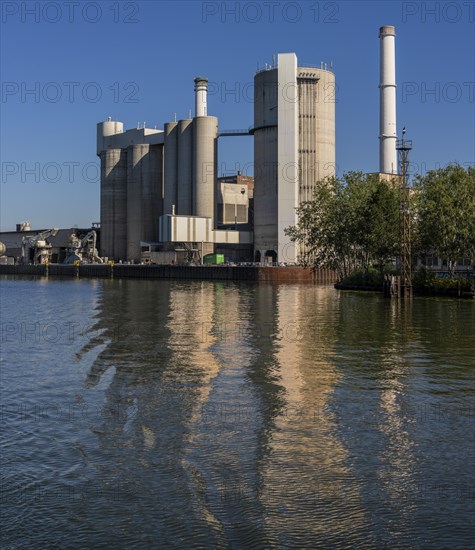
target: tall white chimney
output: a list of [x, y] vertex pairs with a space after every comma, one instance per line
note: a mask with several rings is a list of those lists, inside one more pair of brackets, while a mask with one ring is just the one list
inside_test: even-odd
[[380, 42], [380, 137], [380, 172], [396, 174], [398, 171], [396, 145], [397, 136], [396, 119], [396, 86], [395, 63], [395, 26], [382, 26], [379, 34]]
[[198, 77], [194, 79], [195, 87], [195, 117], [202, 117], [207, 116], [207, 97], [208, 79], [203, 77]]

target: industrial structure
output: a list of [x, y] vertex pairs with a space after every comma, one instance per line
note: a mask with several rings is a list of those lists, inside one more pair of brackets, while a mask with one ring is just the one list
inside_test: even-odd
[[[219, 132], [217, 118], [208, 114], [207, 97], [208, 80], [203, 77], [195, 78], [195, 117], [166, 123], [163, 130], [140, 127], [125, 131], [123, 123], [110, 120], [97, 125], [97, 153], [101, 160], [101, 256], [116, 261], [140, 262], [145, 254], [163, 252], [163, 259], [172, 257], [170, 251], [187, 251], [187, 256], [201, 262], [206, 254], [221, 253], [231, 260], [297, 263], [300, 251], [283, 230], [297, 222], [295, 209], [301, 201], [309, 199], [318, 180], [335, 174], [335, 80], [333, 72], [323, 64], [319, 67], [298, 67], [296, 54], [278, 54], [277, 64], [256, 72], [255, 79], [254, 126], [247, 130]], [[254, 136], [254, 180], [243, 183], [241, 173], [232, 181], [218, 180], [217, 141], [221, 136]]]
[[0, 264], [29, 264], [38, 265], [52, 263], [72, 263], [76, 261], [83, 263], [103, 263], [102, 259], [98, 256], [97, 243], [99, 229], [95, 227], [90, 228], [50, 229], [42, 229], [32, 230], [28, 221], [16, 225], [16, 231], [0, 233], [1, 247], [4, 253], [0, 255]]
[[[332, 66], [321, 63], [318, 67], [299, 64], [295, 53], [281, 53], [271, 65], [257, 71], [254, 77], [254, 123], [245, 130], [219, 130], [217, 117], [210, 115], [207, 102], [208, 80], [201, 76], [194, 79], [195, 105], [194, 117], [166, 122], [163, 129], [151, 128], [139, 123], [136, 128], [125, 130], [123, 123], [110, 119], [97, 124], [97, 152], [101, 166], [100, 199], [100, 228], [91, 228], [77, 235], [68, 232], [67, 245], [55, 250], [53, 234], [42, 240], [35, 231], [31, 235], [35, 242], [43, 243], [40, 259], [31, 257], [35, 252], [19, 253], [29, 243], [17, 243], [17, 256], [28, 262], [73, 258], [77, 261], [176, 263], [187, 262], [202, 263], [207, 255], [223, 253], [227, 261], [297, 264], [307, 255], [304, 247], [292, 241], [285, 230], [298, 222], [296, 209], [304, 201], [310, 200], [319, 181], [335, 174], [335, 77]], [[380, 81], [379, 178], [401, 185], [397, 159], [395, 47], [395, 27], [380, 27]], [[245, 135], [254, 141], [254, 176], [237, 175], [218, 177], [218, 139]], [[30, 231], [29, 226], [16, 229], [21, 232]]]
[[278, 54], [277, 67], [267, 67], [256, 74], [254, 82], [255, 90], [254, 117], [254, 155], [255, 177], [254, 206], [254, 250], [258, 260], [270, 256], [277, 262], [295, 263], [303, 251], [284, 233], [287, 227], [297, 225], [296, 209], [301, 202], [311, 199], [317, 182], [326, 177], [335, 175], [335, 74], [323, 64], [319, 67], [299, 67], [296, 54]]
[[95, 230], [91, 230], [85, 235], [81, 237], [76, 234], [71, 235], [68, 245], [68, 255], [64, 261], [67, 264], [88, 263], [103, 263], [103, 259], [99, 256], [97, 248], [97, 234]]
[[214, 237], [212, 233], [217, 210], [215, 198], [218, 125], [217, 117], [207, 116], [207, 79], [199, 77], [195, 79], [195, 118], [165, 123], [164, 130], [141, 128], [124, 131], [123, 123], [110, 120], [97, 124], [97, 153], [101, 160], [101, 255], [110, 259], [140, 262], [142, 243], [162, 243], [165, 250], [171, 242], [177, 242], [173, 231], [160, 234], [160, 228], [168, 227], [168, 221], [160, 218], [171, 216], [177, 217], [174, 227], [181, 223], [195, 230], [192, 234], [184, 234], [185, 241], [193, 248], [200, 244], [200, 254], [214, 253]]
[[410, 191], [408, 179], [409, 153], [412, 148], [412, 140], [405, 140], [405, 128], [402, 129], [402, 139], [396, 141], [396, 148], [398, 152], [401, 178], [400, 219], [401, 243], [402, 247], [400, 260], [401, 268], [401, 293], [404, 299], [410, 298], [412, 294], [412, 264], [411, 241], [411, 230], [410, 199]]
[[251, 231], [253, 230], [254, 194], [254, 176], [243, 176], [239, 170], [236, 175], [218, 177], [218, 189], [217, 204], [218, 208], [217, 219], [218, 228], [238, 228]]
[[397, 133], [396, 118], [396, 82], [395, 59], [395, 26], [382, 26], [379, 34], [380, 42], [380, 118], [379, 171], [383, 174], [398, 174], [398, 166], [396, 148]]

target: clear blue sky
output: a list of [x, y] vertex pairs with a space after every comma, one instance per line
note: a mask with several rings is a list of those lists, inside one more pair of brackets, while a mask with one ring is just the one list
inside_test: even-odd
[[[415, 144], [411, 159], [420, 172], [454, 161], [473, 165], [475, 158], [475, 64], [475, 6], [473, 1], [459, 2], [264, 2], [258, 10], [256, 2], [62, 2], [2, 2], [1, 55], [2, 100], [1, 105], [1, 230], [10, 230], [20, 221], [29, 220], [33, 228], [87, 226], [99, 219], [99, 196], [98, 159], [95, 153], [96, 123], [110, 116], [125, 123], [126, 128], [136, 127], [138, 120], [161, 129], [165, 121], [186, 117], [193, 104], [193, 78], [198, 75], [208, 76], [212, 86], [207, 112], [219, 117], [220, 129], [245, 128], [253, 124], [252, 81], [256, 67], [272, 62], [272, 54], [295, 51], [301, 64], [333, 63], [338, 88], [336, 110], [337, 167], [340, 174], [349, 170], [378, 171], [378, 130], [379, 26], [396, 25], [397, 99], [398, 133], [404, 124]], [[220, 172], [241, 168], [248, 173], [253, 159], [252, 138], [226, 138], [220, 141]]]

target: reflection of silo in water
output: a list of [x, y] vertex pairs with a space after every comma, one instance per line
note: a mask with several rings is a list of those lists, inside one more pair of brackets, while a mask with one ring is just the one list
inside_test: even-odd
[[177, 214], [184, 215], [192, 215], [192, 189], [193, 167], [193, 149], [192, 145], [193, 135], [192, 119], [179, 120], [178, 127], [178, 166], [177, 179], [178, 183], [177, 198]]
[[193, 418], [201, 411], [201, 406], [206, 402], [210, 389], [211, 380], [218, 374], [220, 367], [211, 350], [216, 343], [217, 337], [212, 331], [215, 306], [214, 283], [210, 282], [194, 282], [187, 288], [179, 287], [170, 291], [170, 313], [168, 317], [167, 327], [170, 333], [169, 346], [173, 353], [171, 358], [172, 368], [176, 369], [177, 380], [183, 377], [183, 382], [193, 381], [195, 391], [193, 397]]
[[[105, 415], [98, 417], [94, 432], [99, 440], [99, 453], [107, 451], [111, 466], [107, 474], [134, 484], [145, 509], [153, 509], [157, 523], [180, 526], [185, 517], [189, 530], [212, 539], [212, 546], [220, 547], [230, 540], [247, 541], [258, 546], [308, 546], [309, 541], [338, 545], [343, 540], [367, 543], [360, 534], [365, 526], [352, 472], [348, 470], [349, 457], [339, 439], [329, 403], [340, 377], [332, 362], [339, 303], [332, 288], [265, 285], [250, 289], [228, 283], [196, 282], [191, 284], [117, 280], [100, 282], [108, 290], [100, 297], [97, 312], [98, 331], [105, 344], [91, 370], [97, 377], [108, 365], [116, 368], [106, 390]], [[99, 468], [88, 482], [103, 483], [105, 474]], [[176, 540], [176, 532], [167, 529], [163, 534], [165, 541]], [[155, 508], [158, 491], [165, 505]], [[89, 443], [86, 450], [93, 455], [96, 449]]]
[[[353, 474], [346, 465], [348, 454], [338, 435], [337, 425], [329, 409], [329, 402], [341, 376], [329, 360], [334, 340], [334, 327], [331, 322], [338, 307], [335, 303], [333, 289], [318, 287], [311, 288], [295, 286], [278, 292], [277, 302], [278, 336], [274, 342], [279, 371], [275, 373], [282, 386], [282, 398], [286, 401], [273, 420], [270, 451], [261, 462], [262, 495], [261, 502], [265, 510], [267, 531], [274, 534], [277, 543], [279, 534], [286, 534], [288, 541], [311, 540], [316, 544], [339, 544], [352, 538], [358, 543], [357, 532], [366, 525], [359, 495], [359, 489]], [[293, 518], [290, 528], [288, 519], [289, 513]], [[322, 319], [328, 319], [328, 325], [322, 325]]]
[[[232, 283], [204, 283], [203, 290], [212, 285], [212, 298], [203, 292], [204, 303], [213, 301], [213, 308], [205, 307], [204, 316], [200, 315], [201, 339], [190, 359], [194, 365], [204, 365], [215, 364], [218, 371], [214, 374], [209, 370], [209, 385], [200, 389], [195, 409], [196, 413], [187, 461], [191, 469], [199, 471], [199, 476], [190, 476], [202, 505], [206, 507], [207, 515], [213, 522], [213, 530], [222, 531], [222, 541], [239, 541], [240, 545], [249, 543], [257, 547], [265, 541], [260, 524], [260, 506], [256, 498], [256, 489], [258, 485], [259, 443], [262, 425], [259, 388], [255, 388], [251, 368], [255, 377], [263, 377], [258, 368], [253, 370], [256, 352], [256, 328], [254, 322], [254, 295]], [[191, 325], [189, 319], [185, 324]], [[185, 302], [181, 307], [187, 307]]]
[[[184, 311], [180, 299], [177, 304], [172, 297], [173, 283], [165, 281], [158, 285], [153, 281], [103, 281], [107, 289], [99, 303], [97, 328], [107, 328], [105, 347], [95, 362], [92, 375], [103, 372], [105, 365], [116, 368], [105, 392], [106, 402], [100, 409], [101, 414], [92, 420], [96, 444], [85, 439], [77, 441], [77, 447], [87, 449], [88, 456], [106, 458], [107, 467], [87, 471], [87, 462], [83, 462], [84, 471], [77, 478], [87, 480], [83, 486], [80, 481], [75, 489], [87, 491], [91, 483], [97, 487], [112, 487], [115, 499], [103, 502], [106, 510], [108, 505], [120, 514], [130, 510], [130, 497], [139, 498], [146, 511], [143, 521], [131, 525], [128, 531], [130, 540], [152, 540], [159, 534], [162, 545], [171, 547], [179, 540], [197, 539], [209, 541], [211, 547], [219, 547], [216, 533], [210, 532], [210, 522], [200, 503], [196, 505], [196, 493], [190, 479], [190, 468], [185, 459], [190, 440], [195, 435], [190, 424], [190, 410], [194, 410], [195, 396], [200, 387], [201, 370], [188, 360], [175, 362], [175, 356], [186, 344], [183, 328], [179, 323], [172, 325], [173, 335], [163, 321], [173, 316], [172, 307], [179, 305], [178, 316]], [[191, 295], [199, 299], [190, 312], [199, 319], [199, 309], [209, 301], [210, 296], [181, 287], [176, 293], [184, 298], [189, 309]], [[100, 525], [105, 520], [96, 518]], [[157, 505], [157, 494], [161, 504]]]

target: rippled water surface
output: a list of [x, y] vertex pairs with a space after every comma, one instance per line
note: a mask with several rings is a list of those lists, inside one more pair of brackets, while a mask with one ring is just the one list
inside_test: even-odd
[[475, 509], [475, 409], [474, 397], [475, 303], [466, 301], [416, 298], [405, 308], [376, 294], [341, 293], [328, 286], [114, 280], [37, 280], [4, 278], [0, 281], [2, 336], [2, 548], [473, 548]]

